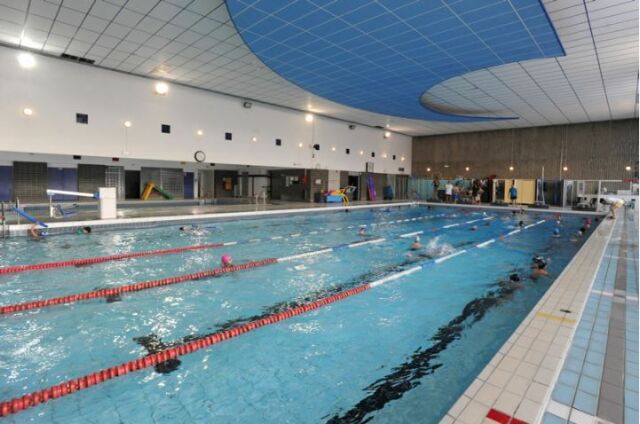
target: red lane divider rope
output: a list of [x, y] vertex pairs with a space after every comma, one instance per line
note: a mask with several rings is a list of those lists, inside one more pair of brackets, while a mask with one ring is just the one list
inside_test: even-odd
[[223, 247], [226, 243], [217, 243], [213, 244], [205, 244], [174, 248], [151, 251], [128, 253], [91, 258], [75, 259], [61, 261], [36, 264], [10, 266], [10, 267], [0, 268], [0, 275], [28, 271], [49, 269], [80, 265], [93, 264], [126, 259], [168, 254]]
[[133, 360], [74, 379], [0, 403], [0, 417], [4, 417], [70, 394], [127, 374], [133, 372], [154, 366], [172, 359], [200, 350], [246, 333], [322, 307], [360, 293], [370, 289], [372, 285], [368, 283], [318, 300], [301, 306], [277, 313], [268, 316], [248, 323], [195, 340], [140, 358]]
[[0, 314], [10, 314], [23, 311], [42, 308], [56, 305], [72, 303], [97, 298], [115, 296], [120, 294], [140, 291], [165, 286], [212, 276], [254, 268], [275, 263], [278, 261], [275, 257], [262, 260], [256, 261], [231, 267], [221, 268], [216, 268], [211, 270], [174, 277], [167, 278], [103, 289], [40, 300], [4, 306], [0, 306]]

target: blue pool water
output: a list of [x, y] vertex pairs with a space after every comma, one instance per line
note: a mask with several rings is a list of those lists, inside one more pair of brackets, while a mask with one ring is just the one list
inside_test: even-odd
[[[208, 250], [1, 276], [0, 306], [217, 268], [221, 254], [231, 254], [236, 262], [282, 257], [377, 237], [385, 241], [232, 274], [123, 295], [121, 301], [107, 303], [103, 298], [0, 317], [0, 402], [139, 357], [192, 336], [208, 334], [254, 317], [390, 275], [428, 260], [408, 256], [411, 239], [397, 236], [423, 230], [422, 243], [440, 249], [440, 254], [467, 248], [463, 254], [328, 306], [243, 335], [183, 357], [162, 372], [151, 368], [136, 372], [7, 417], [6, 422], [176, 423], [180, 422], [263, 423], [437, 423], [531, 309], [589, 236], [574, 238], [583, 221], [575, 215], [562, 217], [560, 238], [550, 237], [557, 224], [549, 213], [514, 215], [507, 212], [444, 208], [408, 207], [322, 213], [205, 224], [217, 226], [204, 235], [185, 234], [172, 227], [50, 237], [40, 242], [12, 238], [1, 242], [1, 266], [42, 262], [237, 240], [237, 245]], [[550, 277], [531, 280], [529, 266], [534, 253], [550, 257]], [[522, 220], [527, 225], [549, 217], [549, 221], [504, 238]], [[368, 224], [365, 237], [356, 234], [359, 224]], [[481, 249], [473, 246], [493, 238], [498, 241]], [[510, 274], [518, 273], [521, 282], [508, 283]]]

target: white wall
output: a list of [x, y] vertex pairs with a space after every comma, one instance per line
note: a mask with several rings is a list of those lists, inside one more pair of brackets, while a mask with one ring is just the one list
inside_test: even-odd
[[[366, 161], [374, 161], [375, 172], [399, 173], [398, 168], [403, 166], [407, 174], [411, 172], [411, 137], [393, 133], [389, 139], [384, 139], [382, 130], [359, 126], [354, 130], [349, 130], [347, 123], [316, 116], [312, 124], [305, 122], [303, 113], [255, 103], [251, 109], [242, 108], [242, 100], [172, 84], [168, 96], [158, 96], [153, 93], [154, 81], [147, 79], [37, 55], [37, 65], [31, 70], [22, 69], [16, 60], [17, 50], [0, 47], [0, 129], [0, 151], [129, 158], [194, 163], [193, 153], [199, 149], [206, 153], [206, 162], [263, 166], [310, 168], [318, 167], [364, 172]], [[77, 112], [89, 114], [89, 125], [75, 124], [75, 116]], [[171, 135], [160, 133], [160, 124], [171, 124]], [[30, 118], [21, 113], [26, 106], [35, 111]], [[224, 132], [233, 132], [233, 141], [224, 141]], [[321, 144], [321, 151], [313, 151], [310, 146], [315, 143]], [[275, 146], [275, 138], [282, 139], [283, 147]], [[123, 122], [132, 121], [132, 128], [125, 129]], [[197, 129], [205, 131], [203, 136], [196, 136]], [[346, 147], [352, 150], [350, 155], [345, 154]], [[371, 151], [376, 152], [376, 158], [371, 158]], [[258, 137], [258, 142], [252, 142], [252, 137]]]

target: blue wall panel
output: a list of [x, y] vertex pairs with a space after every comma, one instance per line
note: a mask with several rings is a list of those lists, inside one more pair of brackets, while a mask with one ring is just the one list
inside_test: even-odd
[[12, 188], [13, 174], [11, 166], [0, 166], [0, 201], [9, 201], [13, 200]]
[[192, 172], [185, 172], [184, 175], [184, 199], [193, 199], [194, 197], [194, 173]]
[[[78, 191], [77, 168], [48, 168], [48, 188], [51, 189], [74, 191]], [[52, 197], [54, 201], [76, 201], [78, 196], [56, 195]]]

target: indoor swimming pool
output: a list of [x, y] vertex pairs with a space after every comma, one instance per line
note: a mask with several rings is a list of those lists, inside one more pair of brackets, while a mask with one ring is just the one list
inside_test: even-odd
[[[0, 241], [0, 337], [4, 343], [0, 353], [0, 414], [5, 422], [122, 423], [355, 423], [438, 422], [534, 306], [597, 226], [597, 221], [580, 236], [584, 216], [529, 211], [523, 214], [489, 209], [415, 206], [354, 209], [253, 219], [201, 222], [181, 232], [180, 225], [46, 237], [38, 242], [16, 237]], [[531, 263], [534, 256], [546, 257], [549, 276], [531, 277]], [[220, 268], [221, 256], [230, 255], [234, 266]], [[416, 237], [420, 237], [421, 249], [409, 250]]]

